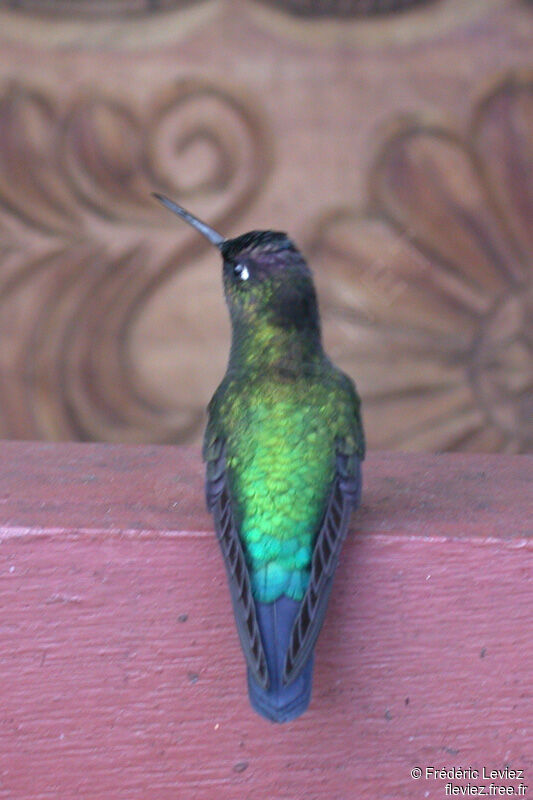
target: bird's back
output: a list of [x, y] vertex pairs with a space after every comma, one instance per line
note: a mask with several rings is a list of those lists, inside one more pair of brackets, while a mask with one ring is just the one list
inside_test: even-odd
[[282, 596], [300, 601], [306, 590], [314, 541], [321, 522], [335, 473], [336, 441], [341, 437], [357, 437], [358, 425], [353, 392], [342, 374], [327, 362], [322, 369], [295, 377], [264, 374], [251, 380], [233, 379], [223, 384], [216, 405], [216, 415], [224, 420], [227, 474], [236, 525], [242, 540], [251, 577], [254, 596], [259, 601], [270, 602]]
[[236, 520], [248, 560], [254, 595], [258, 601], [271, 602], [283, 595], [295, 600], [301, 600], [306, 588], [314, 538], [321, 520], [334, 472], [334, 433], [328, 407], [324, 402], [324, 389], [318, 384], [272, 385], [262, 380], [248, 392], [242, 403], [242, 413], [228, 440], [227, 461], [231, 491], [234, 499]]

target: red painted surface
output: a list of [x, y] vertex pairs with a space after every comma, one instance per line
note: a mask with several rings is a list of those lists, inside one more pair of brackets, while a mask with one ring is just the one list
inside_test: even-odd
[[0, 799], [5, 800], [105, 800], [267, 798], [346, 800], [350, 799], [446, 798], [446, 780], [410, 778], [413, 767], [524, 769], [524, 779], [470, 779], [476, 786], [529, 784], [533, 796], [531, 670], [533, 650], [531, 536], [533, 459], [524, 457], [370, 455], [366, 464], [364, 506], [353, 519], [353, 533], [346, 544], [317, 653], [314, 696], [309, 712], [294, 723], [276, 727], [257, 717], [248, 706], [243, 664], [233, 623], [222, 563], [203, 504], [202, 467], [196, 450], [92, 445], [0, 444]]

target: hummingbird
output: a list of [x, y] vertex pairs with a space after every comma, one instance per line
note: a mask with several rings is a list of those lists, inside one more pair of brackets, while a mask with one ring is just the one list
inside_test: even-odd
[[308, 707], [311, 698], [314, 648], [323, 622], [335, 572], [351, 514], [360, 502], [365, 445], [358, 394], [351, 379], [331, 362], [323, 350], [316, 292], [309, 266], [287, 234], [270, 230], [256, 230], [228, 239], [165, 196], [154, 193], [155, 198], [206, 237], [221, 253], [224, 292], [231, 320], [232, 336], [227, 371], [210, 402], [202, 452], [206, 467], [205, 493], [225, 564], [238, 633], [247, 666], [248, 692], [253, 709], [272, 722], [284, 723], [300, 716]]

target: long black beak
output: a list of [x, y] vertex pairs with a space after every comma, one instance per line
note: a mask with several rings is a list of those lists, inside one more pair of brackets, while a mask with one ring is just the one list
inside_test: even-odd
[[152, 193], [153, 198], [154, 197], [171, 211], [178, 215], [203, 235], [214, 245], [219, 248], [224, 243], [225, 238], [205, 223], [196, 217], [179, 205], [164, 195], [157, 193]]

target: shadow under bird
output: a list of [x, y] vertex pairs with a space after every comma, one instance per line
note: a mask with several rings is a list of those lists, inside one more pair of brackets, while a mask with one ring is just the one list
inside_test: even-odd
[[225, 562], [239, 637], [247, 663], [249, 697], [255, 711], [272, 721], [283, 722], [295, 719], [307, 709], [311, 696], [314, 647], [323, 622], [335, 570], [352, 511], [358, 505], [361, 491], [361, 464], [365, 449], [358, 396], [351, 380], [331, 362], [323, 350], [316, 294], [311, 273], [302, 255], [285, 233], [256, 230], [228, 240], [165, 196], [154, 195], [159, 201], [195, 228], [220, 250], [223, 261], [223, 285], [232, 323], [232, 340], [227, 372], [209, 404], [203, 451], [206, 468], [206, 497]]

